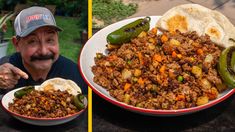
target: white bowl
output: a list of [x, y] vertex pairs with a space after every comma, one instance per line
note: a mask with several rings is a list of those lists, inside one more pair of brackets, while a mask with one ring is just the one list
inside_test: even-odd
[[44, 118], [30, 117], [18, 114], [9, 110], [8, 108], [8, 104], [13, 102], [14, 96], [14, 94], [16, 91], [21, 89], [25, 87], [23, 87], [21, 88], [15, 89], [11, 91], [4, 95], [1, 101], [3, 108], [10, 114], [17, 119], [23, 122], [34, 125], [43, 126], [49, 126], [62, 124], [70, 121], [76, 118], [80, 115], [86, 110], [87, 106], [87, 101], [86, 96], [84, 99], [85, 109], [82, 110], [74, 114], [62, 117], [56, 118]]
[[[140, 17], [128, 19], [112, 24], [104, 28], [95, 34], [90, 38], [84, 46], [81, 52], [79, 62], [80, 71], [81, 71], [83, 77], [88, 84], [96, 94], [108, 101], [118, 106], [131, 111], [143, 114], [158, 116], [173, 116], [187, 114], [194, 112], [199, 111], [212, 106], [224, 100], [233, 94], [235, 91], [234, 89], [229, 89], [221, 93], [220, 93], [218, 98], [204, 105], [199, 106], [185, 109], [173, 110], [157, 110], [140, 108], [125, 104], [125, 103], [117, 101], [115, 98], [111, 97], [108, 91], [104, 88], [95, 83], [93, 80], [94, 75], [91, 70], [91, 67], [95, 65], [94, 59], [96, 55], [97, 52], [102, 53], [108, 55], [105, 52], [107, 42], [106, 39], [107, 35], [113, 31], [123, 26], [124, 25], [133, 21], [140, 18], [144, 18], [144, 16]], [[160, 16], [151, 16], [150, 29], [154, 27]]]

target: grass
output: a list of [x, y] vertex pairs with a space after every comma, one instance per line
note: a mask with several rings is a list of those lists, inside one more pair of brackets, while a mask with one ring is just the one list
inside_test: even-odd
[[[60, 52], [60, 54], [70, 59], [76, 63], [77, 63], [78, 55], [80, 50], [82, 46], [80, 41], [78, 42], [74, 40], [80, 40], [80, 32], [82, 29], [77, 25], [78, 21], [78, 19], [76, 18], [68, 17], [56, 16], [55, 18], [58, 26], [62, 28], [63, 30], [63, 31], [59, 33]], [[10, 24], [9, 22], [8, 25], [8, 29], [5, 35], [5, 38], [10, 38], [14, 35], [13, 28]], [[15, 50], [11, 41], [9, 42], [7, 54], [9, 55], [15, 52]]]
[[104, 22], [104, 26], [115, 22], [123, 19], [129, 16], [130, 16], [135, 13], [138, 7], [138, 5], [136, 4], [131, 4], [133, 3], [127, 4], [123, 4], [121, 0], [93, 0], [93, 4], [92, 9], [93, 17], [97, 18], [98, 20], [102, 20]]

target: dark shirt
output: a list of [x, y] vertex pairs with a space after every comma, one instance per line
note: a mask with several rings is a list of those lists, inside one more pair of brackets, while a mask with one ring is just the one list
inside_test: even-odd
[[[70, 60], [60, 55], [58, 59], [53, 63], [52, 67], [47, 76], [46, 80], [52, 78], [59, 77], [72, 80], [78, 84], [82, 90], [83, 94], [87, 94], [87, 85], [81, 76], [81, 75], [78, 69], [78, 65]], [[28, 72], [23, 65], [21, 55], [18, 53], [13, 53], [15, 54], [11, 55], [8, 61], [8, 62], [17, 67], [29, 75], [29, 78], [27, 79], [20, 78], [17, 85], [15, 85], [15, 88], [32, 85], [39, 85], [45, 80], [42, 80], [34, 81], [31, 76]]]

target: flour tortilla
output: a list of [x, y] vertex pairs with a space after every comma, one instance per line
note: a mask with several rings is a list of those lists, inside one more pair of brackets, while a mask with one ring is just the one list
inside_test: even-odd
[[210, 39], [218, 45], [225, 48], [230, 46], [235, 45], [235, 42], [231, 40], [231, 39], [235, 40], [235, 28], [234, 26], [224, 15], [217, 11], [209, 9], [200, 5], [196, 4], [183, 4], [185, 5], [180, 5], [173, 8], [166, 12], [160, 19], [157, 23], [156, 26], [157, 27], [164, 30], [169, 30], [167, 31], [173, 32], [176, 30], [178, 30], [182, 32], [195, 31], [201, 36], [206, 34], [210, 36]]
[[67, 92], [73, 95], [76, 95], [80, 93], [82, 93], [81, 89], [74, 81], [61, 78], [52, 78], [54, 79], [50, 79], [42, 83], [40, 87], [39, 86], [38, 90], [42, 90], [45, 91], [54, 89], [55, 90], [66, 91], [64, 90], [69, 91]]

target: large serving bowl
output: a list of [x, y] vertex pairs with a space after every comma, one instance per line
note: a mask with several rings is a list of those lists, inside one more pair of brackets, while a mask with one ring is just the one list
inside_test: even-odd
[[[108, 91], [104, 88], [95, 83], [93, 80], [94, 75], [91, 70], [91, 67], [95, 65], [94, 59], [96, 55], [96, 53], [102, 53], [106, 55], [107, 55], [106, 51], [105, 53], [107, 41], [106, 40], [107, 35], [113, 31], [116, 30], [126, 24], [134, 21], [140, 18], [140, 17], [137, 18], [134, 18], [128, 19], [115, 23], [104, 28], [95, 34], [88, 41], [83, 48], [80, 55], [80, 59], [78, 63], [79, 64], [82, 75], [85, 80], [95, 93], [106, 100], [118, 106], [131, 111], [143, 114], [145, 114], [157, 116], [173, 116], [187, 114], [194, 112], [196, 112], [210, 107], [226, 99], [233, 94], [235, 90], [233, 89], [228, 89], [219, 94], [218, 98], [209, 102], [207, 104], [195, 107], [185, 109], [173, 110], [157, 110], [140, 108], [125, 104], [125, 103], [117, 101], [115, 98], [111, 97]], [[154, 27], [160, 16], [151, 16], [150, 29]]]
[[3, 108], [11, 115], [17, 119], [23, 122], [34, 125], [43, 126], [49, 126], [62, 124], [70, 121], [76, 118], [80, 115], [86, 110], [87, 106], [87, 100], [85, 96], [84, 100], [85, 108], [82, 110], [74, 114], [62, 117], [56, 118], [42, 118], [30, 117], [18, 114], [9, 110], [8, 107], [9, 103], [12, 103], [14, 98], [14, 93], [18, 90], [25, 88], [23, 87], [21, 88], [15, 89], [11, 91], [4, 95], [1, 101], [2, 105]]

